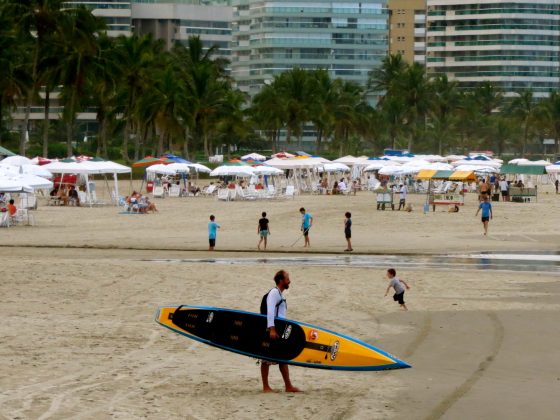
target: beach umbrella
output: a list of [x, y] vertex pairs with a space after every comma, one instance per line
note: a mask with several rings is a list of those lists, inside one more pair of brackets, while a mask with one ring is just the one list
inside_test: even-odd
[[280, 169], [269, 166], [263, 165], [259, 165], [261, 166], [257, 166], [253, 167], [253, 171], [255, 175], [282, 175], [284, 172]]
[[212, 170], [204, 165], [197, 163], [191, 163], [193, 164], [188, 165], [196, 171], [197, 172], [208, 173], [212, 172], [210, 171]]
[[33, 165], [33, 164], [32, 160], [26, 157], [18, 155], [14, 155], [16, 156], [9, 156], [0, 161], [0, 166], [16, 166], [29, 165]]
[[342, 163], [336, 163], [332, 162], [334, 163], [327, 163], [322, 166], [322, 168], [320, 168], [320, 172], [332, 173], [341, 172], [349, 172], [350, 168], [346, 165]]
[[390, 176], [400, 175], [403, 174], [402, 170], [400, 166], [388, 166], [381, 168], [378, 173], [381, 175]]
[[265, 161], [266, 159], [266, 157], [257, 153], [251, 153], [241, 157], [241, 160], [245, 161], [249, 160], [256, 161]]
[[17, 182], [26, 187], [28, 187], [34, 190], [37, 189], [53, 189], [53, 182], [41, 177], [29, 174], [21, 174], [7, 179]]
[[29, 174], [38, 176], [46, 178], [52, 178], [52, 173], [48, 170], [43, 167], [36, 165], [23, 165], [21, 166], [0, 166], [0, 173], [4, 172], [5, 173], [14, 174], [12, 175], [21, 174]]
[[170, 170], [174, 171], [174, 173], [189, 173], [192, 167], [192, 163], [186, 164], [188, 163], [174, 163], [167, 165], [162, 165], [165, 166]]
[[193, 163], [179, 156], [171, 154], [165, 154], [160, 158], [163, 159], [164, 163], [167, 161], [170, 161], [170, 163], [176, 163], [189, 164]]
[[544, 160], [532, 161], [526, 160], [528, 161], [519, 162], [518, 165], [521, 166], [546, 166], [551, 165], [551, 162], [549, 161]]
[[164, 159], [152, 157], [153, 156], [148, 156], [132, 164], [133, 167], [145, 167], [150, 166], [155, 164], [159, 164], [163, 163]]
[[272, 155], [271, 157], [274, 158], [291, 158], [295, 157], [295, 155], [287, 152], [279, 152], [277, 153]]
[[51, 160], [43, 157], [37, 156], [31, 160], [34, 165], [43, 165], [47, 164], [51, 162]]
[[29, 193], [33, 192], [33, 188], [25, 185], [18, 181], [13, 179], [5, 178], [0, 177], [0, 192], [29, 192]]
[[522, 162], [529, 162], [529, 160], [524, 158], [516, 158], [509, 161], [507, 162], [510, 164], [518, 164]]
[[223, 165], [218, 167], [210, 172], [210, 176], [232, 176], [245, 177], [249, 177], [254, 175], [254, 169], [250, 166], [231, 166]]
[[154, 173], [164, 175], [175, 175], [177, 171], [173, 169], [169, 169], [168, 166], [160, 163], [156, 164], [146, 167], [146, 172], [150, 173]]
[[546, 171], [548, 174], [552, 174], [552, 173], [556, 174], [560, 173], [560, 161], [557, 162], [551, 165], [549, 165], [545, 167]]

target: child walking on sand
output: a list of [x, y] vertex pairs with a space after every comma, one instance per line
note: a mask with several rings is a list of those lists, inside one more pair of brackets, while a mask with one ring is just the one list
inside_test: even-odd
[[394, 288], [395, 292], [393, 299], [398, 302], [402, 309], [406, 311], [408, 310], [404, 301], [404, 293], [406, 287], [406, 290], [410, 289], [409, 285], [403, 280], [397, 277], [396, 276], [396, 270], [392, 268], [387, 270], [386, 277], [390, 280], [384, 296], [387, 296], [391, 287]]
[[210, 215], [210, 220], [208, 224], [209, 244], [209, 251], [214, 251], [214, 248], [216, 243], [217, 231], [220, 227], [220, 225], [219, 224], [215, 222], [215, 217], [214, 215]]
[[352, 245], [351, 242], [351, 230], [352, 224], [351, 215], [350, 211], [345, 213], [344, 228], [345, 236], [347, 243], [347, 247], [344, 251], [353, 251]]

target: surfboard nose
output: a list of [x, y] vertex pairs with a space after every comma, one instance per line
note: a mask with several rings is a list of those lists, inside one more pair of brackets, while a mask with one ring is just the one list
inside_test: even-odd
[[413, 367], [409, 364], [401, 360], [397, 359], [395, 359], [396, 364], [395, 369], [401, 369], [410, 368]]

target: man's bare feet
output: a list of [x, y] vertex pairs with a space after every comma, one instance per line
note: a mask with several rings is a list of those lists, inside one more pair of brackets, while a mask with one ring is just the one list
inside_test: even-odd
[[299, 389], [295, 387], [291, 386], [290, 387], [286, 387], [285, 391], [288, 392], [293, 393], [304, 392]]
[[274, 393], [279, 392], [269, 387], [266, 388], [263, 388], [263, 393]]

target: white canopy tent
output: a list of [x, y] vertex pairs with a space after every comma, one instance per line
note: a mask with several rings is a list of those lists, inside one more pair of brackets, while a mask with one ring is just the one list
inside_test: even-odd
[[219, 176], [227, 176], [246, 177], [250, 177], [254, 175], [254, 171], [252, 167], [248, 166], [233, 166], [223, 165], [216, 168], [210, 172], [210, 176], [216, 177]]
[[52, 173], [43, 167], [35, 165], [30, 165], [26, 164], [26, 165], [17, 166], [13, 165], [0, 165], [0, 173], [23, 174], [28, 174], [42, 177], [47, 178], [52, 178]]
[[177, 169], [169, 168], [170, 165], [160, 164], [155, 164], [150, 166], [146, 167], [146, 172], [150, 174], [170, 175], [174, 175], [177, 173]]

